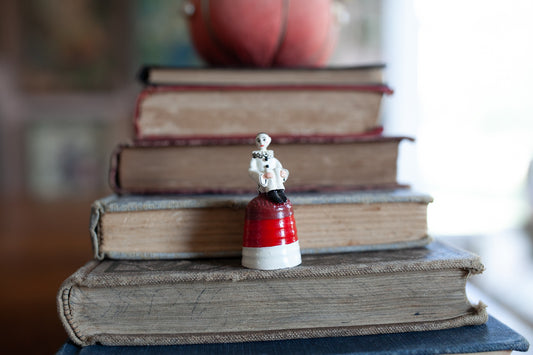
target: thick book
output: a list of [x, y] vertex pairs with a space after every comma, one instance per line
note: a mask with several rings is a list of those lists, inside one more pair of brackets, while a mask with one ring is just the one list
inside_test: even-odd
[[[255, 149], [255, 134], [247, 138], [184, 139], [167, 141], [137, 141], [132, 144], [119, 144], [112, 155], [109, 178], [110, 185], [115, 192], [121, 194], [218, 193], [239, 193], [256, 191], [257, 185], [249, 177], [247, 173], [252, 153]], [[388, 137], [379, 136], [339, 136], [273, 137], [272, 144], [276, 156], [288, 170], [292, 172], [285, 185], [288, 191], [312, 191], [389, 188], [398, 187], [397, 176], [397, 162], [399, 143], [407, 137]]]
[[93, 345], [82, 348], [70, 342], [66, 342], [58, 351], [56, 355], [121, 354], [125, 355], [142, 354], [221, 354], [295, 354], [318, 355], [419, 355], [450, 354], [509, 354], [513, 351], [528, 351], [529, 343], [524, 337], [490, 315], [486, 324], [440, 330], [369, 335], [346, 337], [336, 337], [236, 343], [157, 346], [115, 346]]
[[252, 136], [262, 131], [281, 136], [306, 135], [362, 134], [380, 129], [380, 108], [383, 95], [392, 94], [392, 90], [382, 82], [383, 65], [338, 69], [283, 69], [263, 70], [241, 69], [206, 69], [146, 68], [141, 76], [148, 85], [138, 95], [134, 122], [136, 139], [170, 139], [187, 137]]
[[71, 340], [78, 345], [159, 345], [236, 342], [361, 335], [442, 329], [486, 323], [488, 315], [483, 304], [471, 305], [466, 296], [465, 285], [469, 276], [481, 272], [483, 268], [478, 256], [438, 243], [432, 243], [425, 247], [388, 251], [315, 255], [304, 255], [300, 266], [281, 270], [265, 271], [242, 268], [239, 258], [179, 260], [132, 261], [118, 260], [90, 261], [62, 284], [57, 299], [60, 318]]
[[[245, 219], [245, 206], [255, 195], [185, 195], [157, 196], [135, 195], [124, 196], [112, 195], [96, 201], [93, 205], [90, 230], [95, 258], [102, 259], [106, 257], [118, 259], [159, 259], [230, 256], [241, 254]], [[432, 201], [430, 196], [407, 190], [389, 191], [368, 191], [333, 193], [301, 193], [289, 194], [293, 207], [300, 247], [304, 254], [403, 248], [425, 245], [431, 240], [427, 233], [427, 204]]]
[[384, 83], [384, 77], [385, 65], [380, 63], [367, 65], [344, 67], [312, 68], [270, 68], [266, 70], [261, 68], [251, 68], [209, 67], [205, 68], [161, 66], [143, 66], [139, 72], [138, 79], [143, 85], [168, 85], [172, 86], [183, 85], [247, 85], [293, 85], [297, 84], [322, 85], [337, 85], [341, 84], [350, 85], [372, 85]]

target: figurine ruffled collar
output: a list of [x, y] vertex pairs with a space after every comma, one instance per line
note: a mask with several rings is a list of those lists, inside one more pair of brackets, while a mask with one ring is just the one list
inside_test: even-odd
[[258, 158], [264, 160], [268, 160], [273, 158], [274, 156], [274, 151], [272, 150], [257, 150], [252, 152], [252, 157], [254, 158]]

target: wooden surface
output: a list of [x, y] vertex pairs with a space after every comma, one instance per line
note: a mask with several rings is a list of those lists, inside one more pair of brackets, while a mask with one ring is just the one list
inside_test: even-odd
[[48, 354], [55, 353], [67, 338], [57, 315], [55, 298], [61, 282], [92, 257], [88, 227], [92, 198], [75, 201], [41, 202], [17, 198], [1, 198], [0, 206], [0, 274], [3, 284], [0, 294], [0, 313], [2, 328], [2, 353], [37, 353]]

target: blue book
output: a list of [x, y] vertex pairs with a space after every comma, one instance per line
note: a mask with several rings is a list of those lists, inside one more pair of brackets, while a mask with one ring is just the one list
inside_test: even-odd
[[525, 338], [494, 318], [490, 316], [488, 322], [482, 325], [468, 326], [443, 330], [373, 335], [346, 337], [338, 337], [273, 341], [213, 344], [158, 346], [113, 346], [93, 345], [82, 348], [69, 342], [65, 343], [56, 354], [61, 355], [120, 354], [271, 354], [352, 354], [357, 355], [370, 354], [418, 355], [452, 353], [479, 353], [499, 351], [528, 351], [529, 343]]

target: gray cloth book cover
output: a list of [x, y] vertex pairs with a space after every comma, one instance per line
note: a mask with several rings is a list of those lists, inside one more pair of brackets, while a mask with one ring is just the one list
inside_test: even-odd
[[123, 261], [106, 260], [90, 262], [64, 282], [57, 297], [60, 317], [72, 341], [83, 346], [98, 343], [109, 345], [162, 345], [196, 343], [231, 342], [372, 334], [440, 329], [483, 323], [488, 319], [484, 305], [470, 305], [465, 294], [465, 286], [468, 276], [483, 271], [483, 266], [476, 255], [437, 243], [432, 243], [426, 247], [399, 250], [319, 255], [304, 255], [302, 265], [294, 268], [271, 271], [252, 270], [241, 267], [239, 258], [183, 260]]
[[[134, 195], [126, 196], [112, 195], [94, 202], [92, 209], [90, 230], [95, 258], [100, 259], [107, 257], [117, 259], [160, 259], [232, 256], [240, 256], [245, 216], [245, 206], [255, 195], [185, 195], [151, 196]], [[426, 245], [431, 240], [427, 234], [427, 204], [432, 201], [430, 196], [405, 189], [398, 190], [345, 192], [341, 193], [297, 193], [288, 195], [293, 205], [300, 244], [304, 254], [406, 248]]]

